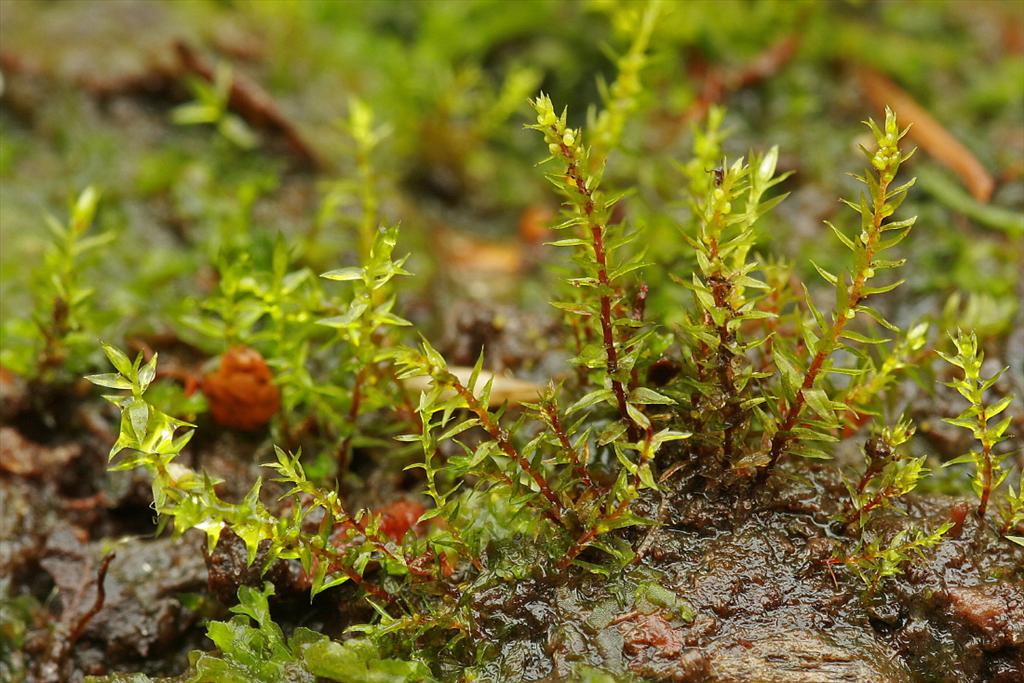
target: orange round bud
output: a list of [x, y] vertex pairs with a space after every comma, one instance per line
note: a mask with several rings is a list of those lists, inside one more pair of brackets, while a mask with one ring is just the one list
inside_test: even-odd
[[272, 374], [261, 354], [254, 349], [243, 347], [232, 347], [223, 355], [218, 369], [205, 375], [202, 382], [202, 390], [208, 399], [211, 412], [215, 421], [222, 426], [245, 431], [253, 431], [266, 425], [280, 408], [280, 392], [272, 382]]

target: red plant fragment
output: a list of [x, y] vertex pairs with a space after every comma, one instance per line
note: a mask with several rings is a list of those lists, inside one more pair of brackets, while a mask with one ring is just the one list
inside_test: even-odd
[[418, 519], [427, 509], [419, 502], [408, 500], [399, 500], [384, 507], [380, 512], [380, 530], [398, 543], [410, 529], [416, 528]]

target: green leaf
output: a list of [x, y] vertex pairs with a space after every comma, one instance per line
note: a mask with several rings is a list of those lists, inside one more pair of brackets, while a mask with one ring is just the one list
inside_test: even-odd
[[831, 454], [819, 447], [804, 443], [795, 443], [787, 449], [791, 454], [810, 459], [829, 460], [833, 457]]
[[586, 240], [578, 238], [566, 238], [566, 239], [543, 243], [547, 246], [561, 247], [584, 246], [590, 246], [590, 243]]
[[877, 338], [869, 337], [846, 328], [840, 333], [840, 338], [845, 338], [865, 344], [877, 345], [889, 342], [892, 338]]
[[317, 633], [318, 638], [308, 635], [303, 636], [312, 642], [298, 644], [299, 654], [307, 669], [315, 676], [339, 683], [408, 683], [434, 681], [429, 669], [422, 662], [383, 658], [375, 644], [367, 638], [358, 638], [339, 643]]
[[1013, 397], [1012, 395], [1008, 395], [993, 405], [986, 408], [986, 418], [991, 419], [998, 415], [1002, 412], [1012, 403]]
[[344, 281], [361, 280], [364, 278], [365, 268], [353, 266], [332, 270], [324, 273], [319, 276], [322, 278], [335, 281]]
[[639, 387], [630, 392], [629, 399], [633, 403], [645, 405], [674, 405], [678, 402], [670, 397], [645, 387]]
[[134, 397], [125, 409], [128, 415], [133, 430], [137, 438], [141, 441], [146, 438], [150, 412], [149, 407], [145, 400], [140, 397]]
[[835, 423], [835, 416], [831, 404], [824, 390], [816, 388], [806, 389], [803, 393], [804, 397], [809, 407], [818, 415], [828, 423]]
[[138, 382], [140, 390], [144, 392], [155, 378], [158, 358], [158, 354], [154, 353], [150, 361], [140, 368], [138, 374]]
[[862, 295], [867, 296], [881, 294], [889, 292], [893, 290], [905, 282], [905, 279], [901, 279], [890, 284], [879, 286], [864, 286], [862, 289]]
[[84, 378], [90, 382], [99, 386], [115, 389], [126, 390], [131, 390], [133, 386], [132, 382], [126, 379], [120, 373], [106, 373], [102, 374], [88, 375]]
[[838, 282], [837, 276], [833, 274], [821, 267], [815, 262], [811, 260], [812, 265], [822, 278], [826, 280], [831, 286], [837, 286]]
[[625, 434], [628, 428], [622, 421], [616, 420], [607, 425], [597, 434], [596, 438], [598, 445], [606, 445], [615, 441]]
[[775, 348], [773, 356], [776, 366], [781, 373], [783, 378], [790, 388], [794, 390], [802, 384], [803, 378], [802, 373], [796, 368], [796, 359], [791, 356], [788, 350], [783, 349], [781, 346]]
[[942, 466], [947, 467], [958, 464], [973, 463], [976, 461], [978, 456], [972, 453], [967, 453], [952, 459], [943, 463]]
[[637, 474], [641, 483], [643, 488], [654, 490], [659, 489], [655, 481], [649, 463], [642, 463], [638, 469]]
[[102, 348], [107, 357], [118, 372], [128, 378], [134, 377], [133, 366], [127, 355], [111, 345], [103, 343]]
[[571, 314], [589, 317], [595, 313], [586, 306], [588, 305], [575, 302], [561, 302], [553, 301], [549, 303], [554, 307]]
[[640, 408], [631, 402], [627, 402], [627, 413], [636, 425], [645, 430], [650, 427], [650, 419], [644, 414]]
[[886, 320], [882, 314], [875, 309], [869, 306], [861, 304], [857, 306], [854, 310], [863, 313], [867, 315], [880, 325], [895, 333], [899, 333], [900, 331], [898, 327]]
[[601, 388], [588, 393], [578, 400], [566, 411], [567, 415], [572, 414], [578, 411], [585, 409], [602, 402], [611, 402], [615, 396], [612, 390]]

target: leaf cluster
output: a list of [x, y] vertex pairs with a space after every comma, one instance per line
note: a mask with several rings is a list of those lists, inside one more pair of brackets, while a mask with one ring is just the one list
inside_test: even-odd
[[191, 102], [180, 105], [173, 110], [171, 116], [173, 123], [180, 125], [212, 125], [223, 139], [240, 149], [247, 150], [255, 148], [261, 142], [258, 136], [241, 117], [229, 110], [229, 103], [234, 76], [229, 65], [222, 62], [217, 65], [212, 82], [193, 77], [189, 85], [195, 99]]
[[864, 447], [865, 469], [857, 483], [845, 482], [850, 496], [848, 512], [843, 520], [859, 534], [856, 543], [849, 551], [838, 553], [832, 563], [842, 563], [873, 589], [884, 579], [902, 573], [904, 565], [923, 555], [924, 550], [938, 544], [944, 535], [953, 526], [952, 522], [944, 523], [930, 533], [912, 526], [905, 526], [886, 540], [872, 528], [872, 521], [879, 512], [897, 505], [901, 497], [912, 492], [929, 471], [925, 466], [926, 456], [910, 457], [905, 452], [906, 445], [915, 431], [910, 420], [899, 419], [894, 426], [886, 427], [868, 440]]
[[988, 424], [1005, 411], [1012, 401], [1012, 395], [1008, 395], [990, 405], [986, 403], [986, 394], [1005, 372], [1004, 368], [988, 378], [982, 376], [984, 353], [979, 347], [976, 335], [958, 330], [957, 336], [951, 336], [956, 353], [938, 353], [944, 360], [962, 371], [962, 376], [947, 384], [969, 402], [969, 407], [956, 417], [945, 419], [948, 423], [970, 430], [979, 447], [946, 462], [946, 466], [965, 463], [974, 465], [972, 488], [979, 499], [978, 516], [984, 519], [991, 496], [1007, 478], [1010, 470], [1002, 466], [1010, 453], [1000, 451], [996, 447], [1007, 438], [1006, 433], [1012, 419], [1008, 414], [993, 424]]
[[[117, 372], [89, 377], [93, 382], [125, 393], [108, 397], [122, 412], [117, 468], [144, 466], [153, 477], [155, 508], [176, 530], [203, 529], [212, 548], [226, 525], [244, 540], [251, 561], [297, 560], [310, 578], [312, 596], [345, 583], [357, 584], [378, 617], [360, 628], [375, 643], [401, 637], [408, 643], [443, 640], [445, 649], [483, 658], [467, 597], [489, 582], [523, 579], [529, 571], [555, 575], [574, 568], [608, 576], [621, 571], [643, 551], [623, 530], [657, 523], [648, 510], [674, 493], [665, 484], [672, 475], [686, 469], [708, 494], [749, 493], [790, 456], [829, 458], [830, 446], [879, 410], [886, 390], [926, 346], [927, 324], [902, 332], [871, 304], [902, 282], [879, 277], [904, 263], [888, 254], [908, 235], [916, 219], [894, 217], [915, 181], [895, 183], [901, 164], [911, 156], [898, 146], [905, 133], [889, 110], [883, 125], [866, 122], [875, 140], [857, 199], [842, 201], [857, 217], [854, 231], [827, 224], [852, 256], [847, 273], [814, 268], [834, 293], [833, 310], [823, 312], [809, 287], [793, 281], [791, 266], [758, 254], [762, 219], [785, 199], [777, 147], [730, 162], [721, 155], [723, 114], [717, 111], [697, 139], [699, 164], [716, 163], [701, 175], [688, 165], [692, 224], [679, 226], [694, 267], [672, 276], [688, 301], [683, 309], [654, 319], [647, 313], [647, 223], [623, 210], [625, 193], [606, 190], [604, 168], [643, 92], [639, 79], [657, 16], [655, 2], [639, 18], [632, 47], [618, 62], [618, 79], [606, 90], [604, 111], [590, 114], [587, 130], [570, 126], [569, 114], [543, 93], [532, 101], [536, 130], [548, 147], [551, 182], [565, 203], [554, 246], [570, 251], [572, 271], [553, 305], [565, 316], [574, 373], [558, 378], [514, 410], [495, 394], [495, 376], [485, 371], [483, 353], [473, 368], [453, 367], [426, 338], [412, 344], [400, 333], [409, 323], [396, 312], [396, 279], [407, 274], [405, 257], [395, 257], [399, 229], [381, 226], [376, 174], [371, 161], [385, 132], [362, 102], [352, 102], [346, 129], [355, 144], [356, 180], [329, 188], [322, 218], [348, 202], [357, 204], [358, 261], [313, 277], [279, 238], [262, 270], [244, 258], [219, 257], [220, 291], [190, 324], [225, 346], [240, 342], [263, 348], [285, 396], [279, 435], [295, 437], [285, 422], [305, 408], [319, 429], [335, 438], [335, 471], [343, 475], [356, 447], [407, 444], [400, 452], [419, 451], [407, 469], [422, 473], [423, 491], [432, 505], [402, 539], [387, 535], [377, 514], [349, 509], [340, 490], [307, 475], [300, 449], [275, 447], [274, 481], [285, 489], [273, 511], [262, 502], [260, 481], [237, 503], [220, 498], [214, 481], [177, 463], [193, 427], [156, 409], [145, 397], [157, 366], [104, 347]], [[850, 490], [847, 526], [859, 535], [851, 552], [834, 558], [873, 586], [940, 541], [950, 524], [930, 532], [906, 527], [886, 539], [873, 533], [872, 514], [898, 504], [926, 475], [925, 458], [903, 454], [914, 428], [902, 419], [867, 443], [864, 472]], [[264, 596], [248, 593], [238, 617], [210, 632], [225, 655], [200, 663], [225, 678], [246, 658], [309, 672], [305, 641], [287, 640], [270, 625]], [[961, 339], [954, 362], [966, 372], [957, 388], [973, 405], [953, 423], [973, 425], [983, 449], [972, 456], [983, 501], [1007, 476], [993, 448], [1007, 427], [986, 425], [1006, 404], [985, 408], [981, 397], [995, 380], [981, 380], [976, 349]], [[685, 603], [669, 600], [655, 588], [646, 589], [647, 602], [689, 619]], [[1006, 532], [1020, 523], [1020, 497], [1011, 490], [1002, 509]], [[501, 560], [501, 549], [519, 545], [518, 563]], [[334, 298], [321, 280], [342, 284], [348, 295]], [[231, 639], [248, 639], [252, 651], [230, 652]], [[656, 369], [674, 364], [679, 368], [660, 380]]]
[[[143, 468], [151, 475], [154, 506], [163, 526], [170, 522], [176, 535], [195, 528], [206, 533], [210, 552], [215, 547], [222, 530], [228, 525], [245, 543], [250, 563], [263, 545], [265, 552], [264, 572], [276, 559], [298, 559], [311, 580], [313, 594], [347, 581], [360, 582], [367, 565], [379, 554], [395, 571], [404, 572], [404, 560], [394, 549], [394, 543], [379, 528], [378, 520], [363, 512], [352, 516], [344, 509], [336, 492], [318, 487], [308, 481], [298, 457], [276, 448], [277, 462], [271, 466], [280, 476], [275, 480], [290, 487], [282, 496], [291, 499], [290, 513], [276, 516], [259, 499], [263, 481], [257, 480], [239, 503], [222, 499], [214, 487], [221, 482], [175, 462], [194, 434], [194, 425], [175, 419], [148, 403], [144, 394], [155, 376], [157, 355], [143, 366], [141, 353], [133, 363], [124, 353], [106, 344], [103, 349], [117, 372], [88, 376], [89, 381], [103, 387], [130, 392], [104, 396], [121, 410], [121, 431], [108, 456], [112, 460], [120, 455], [112, 470]], [[302, 532], [303, 521], [315, 512], [320, 521], [315, 534]]]
[[94, 224], [101, 195], [95, 187], [88, 187], [80, 193], [71, 205], [68, 219], [65, 224], [49, 214], [45, 217], [52, 239], [44, 254], [31, 286], [34, 307], [29, 328], [20, 335], [12, 328], [21, 324], [13, 320], [5, 321], [3, 350], [0, 354], [3, 365], [27, 377], [48, 381], [64, 378], [58, 373], [65, 368], [75, 373], [86, 365], [85, 360], [94, 347], [95, 317], [90, 300], [95, 290], [84, 283], [82, 273], [92, 257], [113, 241], [115, 234], [110, 230], [97, 234], [87, 234]]
[[934, 547], [940, 543], [944, 534], [953, 527], [953, 522], [945, 522], [931, 533], [918, 529], [901, 529], [887, 541], [880, 538], [875, 538], [860, 547], [853, 553], [839, 560], [856, 574], [868, 586], [875, 589], [883, 579], [900, 574], [904, 565], [918, 558], [923, 559], [926, 550]]
[[[267, 582], [261, 590], [246, 586], [239, 587], [239, 604], [231, 608], [234, 617], [226, 621], [212, 621], [207, 624], [207, 636], [217, 648], [215, 652], [192, 651], [189, 656], [189, 671], [177, 680], [189, 683], [260, 683], [333, 681], [339, 683], [364, 683], [390, 681], [425, 682], [434, 680], [428, 667], [420, 661], [385, 658], [371, 639], [359, 638], [338, 642], [321, 633], [300, 627], [287, 637], [271, 616], [269, 600], [274, 594], [273, 585]], [[127, 676], [115, 674], [111, 676], [85, 678], [93, 683], [152, 683], [153, 679], [141, 674]]]

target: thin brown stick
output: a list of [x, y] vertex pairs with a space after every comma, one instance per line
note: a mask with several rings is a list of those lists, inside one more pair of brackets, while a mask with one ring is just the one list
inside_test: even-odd
[[105, 580], [110, 564], [117, 554], [110, 552], [103, 558], [97, 573], [96, 584], [96, 596], [90, 609], [79, 618], [68, 635], [66, 647], [69, 651], [79, 639], [90, 621], [103, 607], [105, 600]]
[[[739, 71], [729, 72], [720, 67], [711, 67], [706, 62], [694, 60], [695, 68], [691, 70], [691, 75], [702, 84], [700, 93], [695, 102], [676, 118], [676, 131], [684, 127], [677, 124], [688, 124], [702, 119], [712, 106], [724, 100], [732, 93], [744, 88], [750, 87], [773, 76], [785, 67], [795, 56], [800, 43], [798, 34], [790, 34], [782, 38], [757, 56]], [[675, 137], [675, 130], [670, 136]]]
[[[277, 131], [284, 137], [289, 146], [298, 157], [315, 169], [324, 169], [326, 165], [316, 152], [303, 138], [294, 124], [287, 118], [268, 93], [256, 83], [240, 74], [233, 75], [229, 93], [229, 106], [236, 111], [251, 124]], [[210, 82], [215, 80], [215, 68], [190, 45], [183, 41], [177, 41], [175, 47], [179, 60], [186, 71], [191, 72]]]

